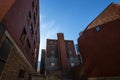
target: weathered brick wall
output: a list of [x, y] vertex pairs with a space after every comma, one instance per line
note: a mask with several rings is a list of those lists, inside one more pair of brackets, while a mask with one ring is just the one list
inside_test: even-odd
[[7, 13], [15, 1], [16, 0], [0, 0], [0, 22]]
[[[28, 80], [29, 78], [29, 74], [34, 74], [34, 71], [32, 71], [27, 63], [26, 63], [21, 55], [19, 55], [20, 53], [14, 48], [12, 48], [6, 63], [5, 65], [2, 73], [1, 78], [0, 80]], [[20, 68], [21, 69], [24, 69], [25, 71], [25, 73], [24, 78], [20, 78], [18, 77], [19, 73]]]
[[[51, 58], [47, 58], [46, 56], [45, 62], [45, 66], [46, 70], [50, 71], [54, 70], [58, 70], [59, 68], [58, 62], [58, 58], [54, 58], [54, 60], [51, 56]], [[53, 61], [55, 64], [56, 65], [52, 67], [51, 64]]]
[[80, 64], [80, 63], [77, 57], [70, 57], [70, 62], [75, 64], [73, 65], [76, 66]]
[[92, 20], [94, 21], [90, 23], [90, 26], [89, 24], [87, 30], [92, 28], [96, 26], [98, 26], [105, 23], [115, 20], [119, 18], [120, 18], [120, 5], [116, 4], [109, 4], [111, 5], [107, 7], [95, 20]]

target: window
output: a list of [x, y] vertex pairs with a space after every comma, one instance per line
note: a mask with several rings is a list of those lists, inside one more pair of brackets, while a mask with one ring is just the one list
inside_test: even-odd
[[35, 54], [37, 52], [37, 48], [35, 48], [34, 50]]
[[54, 61], [55, 61], [55, 59], [52, 55], [51, 60]]
[[51, 44], [53, 44], [53, 41], [48, 42]]
[[33, 44], [34, 46], [35, 44], [35, 39]]
[[74, 67], [75, 64], [72, 62], [71, 63], [71, 67]]
[[69, 46], [71, 43], [72, 42], [68, 42]]
[[34, 56], [35, 60], [37, 56], [35, 52]]
[[35, 33], [36, 39], [37, 37], [37, 30]]
[[72, 51], [69, 51], [69, 55], [72, 55]]
[[25, 47], [27, 54], [29, 52], [30, 48], [30, 44], [28, 39], [27, 39]]
[[20, 78], [24, 78], [25, 74], [25, 71], [22, 69], [20, 69], [18, 77]]
[[55, 52], [53, 51], [55, 50], [51, 50], [51, 53], [53, 56]]
[[31, 23], [30, 28], [30, 32], [32, 36], [34, 33], [33, 29], [33, 25]]
[[28, 21], [32, 20], [31, 19], [31, 12], [30, 10], [27, 18]]
[[1, 43], [0, 50], [0, 76], [2, 72], [7, 59], [10, 52], [12, 46], [9, 40], [7, 39], [9, 38], [5, 38], [3, 42]]
[[38, 9], [36, 5], [36, 17], [38, 13]]
[[54, 49], [55, 47], [55, 45], [50, 45], [51, 49]]
[[35, 25], [36, 21], [35, 11], [33, 16], [34, 22]]
[[0, 60], [0, 74], [1, 76], [5, 63], [4, 61]]
[[51, 64], [51, 67], [54, 67], [55, 65], [55, 63], [53, 61]]
[[29, 79], [27, 80], [32, 80], [32, 76], [33, 75], [29, 74]]
[[26, 32], [25, 27], [23, 30], [20, 38], [21, 42], [25, 43], [24, 42], [26, 36]]
[[32, 3], [32, 8], [34, 8], [34, 0]]
[[96, 31], [100, 31], [100, 27], [98, 25], [96, 28]]
[[0, 59], [4, 61], [6, 61], [9, 54], [12, 46], [9, 40], [7, 39], [9, 38], [5, 38], [3, 42], [1, 43], [0, 50]]
[[5, 29], [1, 23], [0, 26], [0, 39], [4, 33]]

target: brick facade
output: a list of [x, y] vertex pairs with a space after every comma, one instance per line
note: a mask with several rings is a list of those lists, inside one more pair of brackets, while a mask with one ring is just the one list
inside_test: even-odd
[[63, 72], [71, 68], [72, 67], [77, 66], [75, 65], [79, 65], [79, 61], [77, 55], [76, 57], [76, 52], [74, 46], [74, 42], [71, 40], [64, 40], [64, 36], [63, 33], [59, 33], [57, 34], [58, 38], [57, 40], [53, 39], [47, 39], [46, 50], [45, 61], [45, 65], [46, 73], [48, 73], [48, 74], [52, 72], [63, 71]]
[[79, 49], [80, 54], [81, 52], [82, 61], [83, 59], [83, 64], [80, 71], [85, 74], [86, 77], [91, 80], [91, 79], [95, 80], [93, 79], [103, 80], [101, 79], [110, 80], [119, 80], [120, 78], [120, 64], [119, 66], [120, 61], [119, 56], [120, 58], [120, 41], [119, 43], [120, 38], [119, 34], [120, 34], [120, 15], [119, 16], [120, 10], [120, 5], [112, 3], [93, 21], [88, 26], [82, 33], [83, 34], [79, 37], [78, 41]]
[[[1, 43], [7, 38], [9, 40], [9, 44], [11, 44], [10, 52], [9, 53], [6, 60], [2, 70], [2, 72], [0, 76], [0, 80], [22, 80], [20, 79], [28, 80], [29, 79], [30, 80], [31, 76], [37, 72], [35, 70], [28, 61], [23, 54], [19, 49], [16, 44], [15, 44], [13, 39], [11, 37], [7, 31], [5, 31], [2, 37], [1, 42]], [[20, 70], [24, 70], [25, 71], [24, 76], [25, 77], [20, 78], [19, 75]], [[1, 61], [1, 56], [0, 59]]]
[[37, 72], [37, 68], [39, 49], [40, 40], [39, 21], [39, 0], [1, 0], [0, 3], [0, 10], [1, 8], [0, 15], [0, 80], [31, 80], [31, 76]]
[[[35, 1], [29, 0], [16, 0], [9, 10], [3, 18], [1, 22], [14, 40], [17, 45], [18, 45], [20, 49], [28, 60], [33, 66], [35, 68], [37, 67], [37, 63], [39, 47], [40, 38], [39, 35], [40, 37], [39, 28], [39, 0], [33, 0]], [[22, 36], [24, 30], [24, 35], [26, 36], [22, 37]], [[27, 47], [29, 46], [29, 48], [25, 48]]]
[[40, 70], [40, 74], [45, 74], [45, 53], [46, 53], [44, 49], [42, 49], [41, 56], [41, 61]]

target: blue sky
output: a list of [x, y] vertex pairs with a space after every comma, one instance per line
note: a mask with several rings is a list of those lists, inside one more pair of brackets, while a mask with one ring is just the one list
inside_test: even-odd
[[[41, 39], [40, 44], [40, 48], [41, 49], [45, 49], [46, 47], [46, 39], [48, 38], [52, 39], [56, 39], [56, 33], [57, 33], [61, 32], [65, 34], [64, 35], [65, 39], [73, 40], [76, 45], [77, 41], [77, 40], [79, 36], [79, 32], [84, 30], [90, 22], [100, 14], [111, 2], [114, 2], [120, 4], [120, 0], [40, 0], [40, 37]], [[39, 61], [40, 59], [40, 57], [42, 56], [39, 56]], [[40, 54], [41, 52], [41, 50], [40, 51]]]

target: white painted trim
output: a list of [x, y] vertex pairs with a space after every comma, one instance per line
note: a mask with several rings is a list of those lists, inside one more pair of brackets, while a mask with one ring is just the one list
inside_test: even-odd
[[18, 55], [21, 55], [24, 59], [25, 61], [29, 66], [32, 70], [34, 70], [35, 73], [35, 70], [26, 58], [23, 54], [22, 52], [17, 45], [10, 35], [8, 31], [6, 29], [5, 34], [13, 44], [17, 49], [18, 50], [20, 54]]

